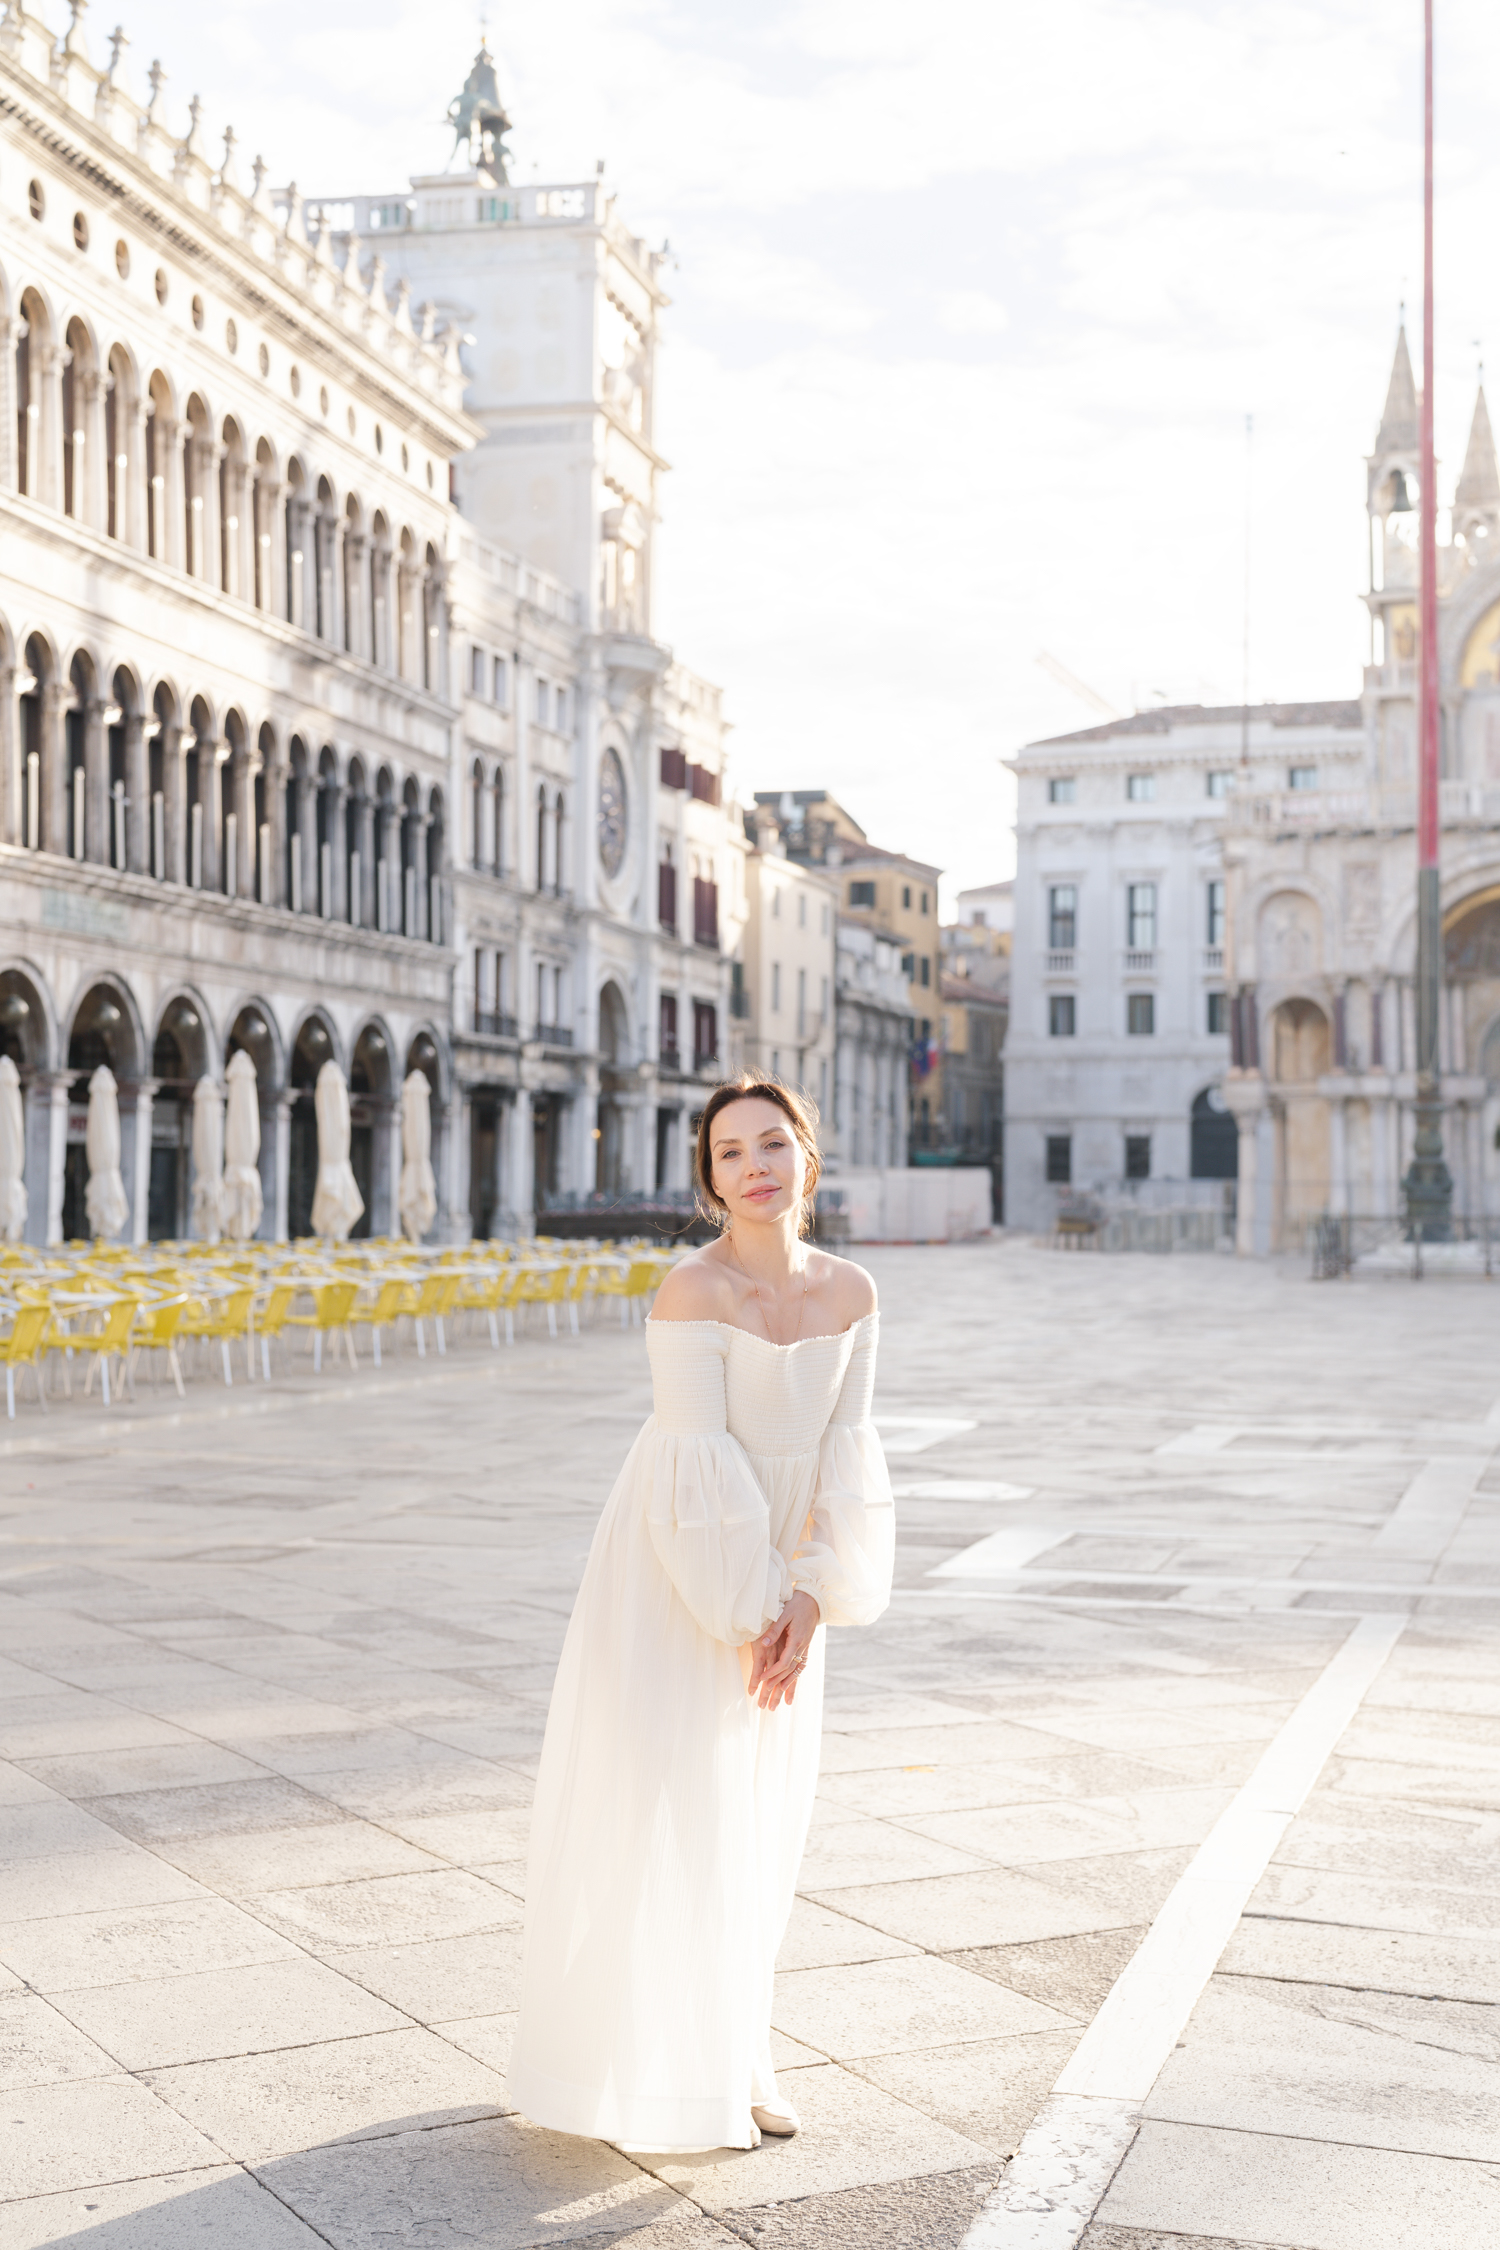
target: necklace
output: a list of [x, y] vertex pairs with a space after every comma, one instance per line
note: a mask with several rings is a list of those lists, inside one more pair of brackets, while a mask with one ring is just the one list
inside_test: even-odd
[[[736, 1258], [735, 1267], [750, 1284], [755, 1293], [768, 1339], [775, 1345], [777, 1341], [772, 1333], [768, 1314], [758, 1285]], [[803, 1285], [796, 1332], [791, 1342], [800, 1340], [805, 1311], [807, 1288], [806, 1270], [804, 1267], [802, 1278]]]

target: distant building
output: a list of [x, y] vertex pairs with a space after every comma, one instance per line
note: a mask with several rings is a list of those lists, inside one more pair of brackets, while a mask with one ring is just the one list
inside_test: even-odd
[[745, 1064], [792, 1084], [815, 1100], [824, 1119], [831, 1122], [834, 1082], [838, 874], [789, 858], [778, 819], [769, 807], [759, 805], [745, 820], [751, 847], [745, 865], [746, 909], [741, 961], [735, 964], [735, 999]]
[[833, 1160], [831, 1167], [905, 1167], [909, 1157], [909, 1079], [912, 1021], [907, 1009], [907, 984], [897, 941], [841, 914], [837, 922], [837, 1057], [835, 1101], [829, 1145]]
[[989, 885], [971, 888], [960, 892], [957, 899], [957, 922], [959, 926], [986, 929], [999, 934], [1007, 941], [1004, 950], [1008, 952], [1008, 942], [1014, 927], [1014, 879], [1007, 878]]

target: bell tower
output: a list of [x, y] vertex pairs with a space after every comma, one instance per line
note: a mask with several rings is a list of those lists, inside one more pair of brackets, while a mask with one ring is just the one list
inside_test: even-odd
[[1372, 618], [1372, 664], [1386, 673], [1386, 684], [1396, 684], [1389, 667], [1415, 665], [1418, 655], [1418, 627], [1420, 456], [1419, 405], [1403, 320], [1398, 336], [1385, 404], [1373, 452], [1367, 459], [1367, 506], [1370, 524], [1370, 560], [1367, 602]]
[[1473, 552], [1475, 560], [1487, 561], [1500, 552], [1500, 475], [1481, 375], [1463, 467], [1456, 490], [1453, 509], [1453, 536]]

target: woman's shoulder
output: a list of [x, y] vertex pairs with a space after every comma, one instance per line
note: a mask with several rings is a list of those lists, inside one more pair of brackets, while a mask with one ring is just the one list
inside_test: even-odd
[[840, 1317], [841, 1326], [848, 1327], [874, 1313], [879, 1306], [874, 1280], [865, 1268], [852, 1261], [819, 1252], [823, 1265], [822, 1285], [828, 1292], [828, 1301]]
[[735, 1309], [733, 1290], [727, 1273], [719, 1260], [700, 1252], [679, 1261], [667, 1274], [656, 1293], [651, 1316], [654, 1322], [676, 1323], [714, 1321], [733, 1322]]

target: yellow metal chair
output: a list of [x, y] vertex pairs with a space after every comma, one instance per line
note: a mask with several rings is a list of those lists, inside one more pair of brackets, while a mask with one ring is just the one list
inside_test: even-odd
[[204, 1343], [220, 1345], [226, 1387], [232, 1387], [230, 1344], [242, 1336], [246, 1338], [249, 1376], [253, 1379], [253, 1314], [254, 1288], [246, 1287], [233, 1290], [227, 1296], [210, 1301], [192, 1324], [191, 1333]]
[[45, 1413], [47, 1409], [41, 1354], [45, 1347], [51, 1311], [45, 1303], [18, 1306], [9, 1335], [0, 1340], [0, 1358], [5, 1364], [8, 1418], [15, 1419], [15, 1371], [18, 1366], [31, 1366], [36, 1379], [38, 1396]]
[[313, 1314], [287, 1314], [285, 1326], [311, 1330], [314, 1353], [314, 1372], [321, 1372], [323, 1337], [330, 1334], [342, 1337], [351, 1368], [357, 1368], [351, 1320], [359, 1285], [351, 1280], [309, 1284], [316, 1308]]
[[130, 1367], [133, 1387], [133, 1368], [142, 1351], [165, 1352], [179, 1396], [186, 1396], [176, 1349], [175, 1339], [187, 1308], [186, 1300], [180, 1296], [141, 1305], [130, 1340]]
[[378, 1369], [382, 1364], [381, 1330], [385, 1328], [392, 1328], [404, 1314], [415, 1311], [418, 1291], [413, 1283], [402, 1277], [388, 1277], [381, 1282], [372, 1304], [356, 1316], [369, 1326], [374, 1363]]
[[260, 1343], [263, 1375], [266, 1381], [270, 1381], [270, 1345], [272, 1340], [281, 1336], [292, 1314], [291, 1310], [299, 1289], [298, 1283], [273, 1282], [266, 1300], [254, 1317], [254, 1332]]
[[419, 1357], [425, 1357], [424, 1321], [429, 1318], [433, 1320], [439, 1354], [446, 1355], [444, 1318], [453, 1308], [462, 1284], [462, 1275], [438, 1270], [427, 1275], [419, 1285], [415, 1304], [411, 1307], [414, 1323]]
[[89, 1332], [70, 1331], [62, 1341], [68, 1352], [81, 1351], [91, 1355], [84, 1395], [90, 1394], [95, 1368], [100, 1372], [103, 1400], [106, 1407], [111, 1403], [110, 1360], [115, 1357], [122, 1359], [122, 1371], [127, 1387], [133, 1391], [130, 1375], [129, 1347], [132, 1329], [140, 1308], [135, 1299], [120, 1299], [105, 1309], [102, 1328]]
[[556, 1305], [564, 1301], [571, 1276], [567, 1264], [559, 1264], [550, 1270], [532, 1269], [522, 1275], [516, 1299], [519, 1304], [541, 1304], [546, 1308], [550, 1336], [555, 1338], [557, 1334]]

